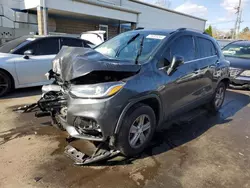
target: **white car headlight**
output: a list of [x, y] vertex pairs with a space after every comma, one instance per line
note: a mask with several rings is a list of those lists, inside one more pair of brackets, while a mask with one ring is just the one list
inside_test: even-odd
[[239, 75], [244, 76], [249, 76], [250, 78], [250, 70], [246, 70], [244, 71]]
[[97, 84], [89, 85], [75, 85], [71, 86], [70, 90], [70, 94], [71, 94], [77, 97], [84, 98], [103, 98], [108, 97], [113, 95], [122, 89], [125, 84], [124, 82], [110, 82], [106, 83]]
[[235, 77], [241, 73], [243, 71], [241, 69], [235, 68], [231, 68], [231, 66], [229, 72], [230, 70], [230, 77]]

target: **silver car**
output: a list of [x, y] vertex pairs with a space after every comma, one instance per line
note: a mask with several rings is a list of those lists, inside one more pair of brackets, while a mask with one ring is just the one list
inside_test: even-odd
[[17, 88], [21, 88], [44, 85], [50, 82], [44, 76], [46, 72], [52, 68], [51, 61], [63, 46], [86, 47], [90, 47], [91, 43], [88, 41], [77, 38], [70, 37], [64, 36], [24, 36], [13, 40], [7, 43], [0, 47], [0, 96], [4, 95], [13, 89]]

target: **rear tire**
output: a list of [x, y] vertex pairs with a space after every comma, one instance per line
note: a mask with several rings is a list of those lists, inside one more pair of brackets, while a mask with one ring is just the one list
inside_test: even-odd
[[0, 70], [0, 97], [4, 96], [5, 95], [9, 92], [10, 92], [12, 88], [12, 84], [11, 77], [5, 72]]
[[224, 82], [220, 82], [217, 87], [213, 96], [213, 98], [207, 105], [207, 109], [212, 113], [217, 113], [219, 111], [223, 104], [225, 97], [226, 90], [226, 86]]
[[143, 104], [137, 104], [128, 111], [122, 123], [121, 128], [117, 136], [116, 143], [117, 149], [121, 151], [122, 154], [128, 157], [135, 156], [142, 152], [148, 145], [150, 142], [152, 138], [155, 131], [156, 123], [156, 119], [155, 114], [152, 108], [147, 105]]

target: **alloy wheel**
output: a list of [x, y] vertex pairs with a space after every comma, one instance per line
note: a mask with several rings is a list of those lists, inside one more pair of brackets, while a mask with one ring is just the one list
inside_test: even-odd
[[218, 88], [215, 96], [215, 102], [214, 103], [216, 108], [220, 108], [220, 107], [222, 104], [224, 100], [225, 92], [225, 88], [222, 86]]
[[141, 147], [147, 140], [150, 134], [151, 130], [151, 124], [149, 116], [145, 114], [143, 114], [136, 118], [136, 120], [135, 120], [130, 128], [129, 135], [129, 143], [131, 147], [136, 149], [137, 148]]

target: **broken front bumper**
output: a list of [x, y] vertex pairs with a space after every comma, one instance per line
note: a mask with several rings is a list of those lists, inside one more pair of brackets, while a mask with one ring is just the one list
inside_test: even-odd
[[239, 88], [240, 89], [245, 89], [243, 88], [248, 89], [250, 88], [250, 77], [244, 76], [237, 76], [239, 77], [231, 78], [230, 85], [230, 87], [237, 89]]
[[95, 141], [105, 141], [109, 137], [114, 135], [115, 129], [119, 118], [124, 108], [128, 102], [128, 99], [124, 97], [118, 96], [120, 93], [116, 95], [108, 98], [102, 99], [85, 99], [73, 98], [69, 95], [68, 102], [68, 107], [66, 119], [60, 117], [59, 120], [62, 126], [66, 129], [70, 136], [77, 138]]

